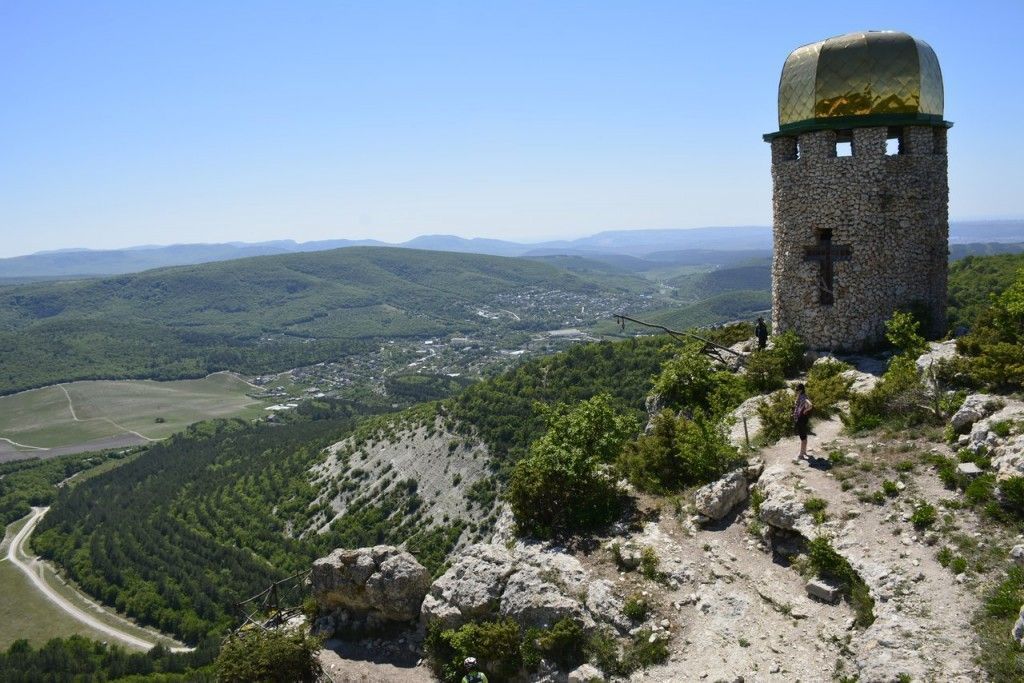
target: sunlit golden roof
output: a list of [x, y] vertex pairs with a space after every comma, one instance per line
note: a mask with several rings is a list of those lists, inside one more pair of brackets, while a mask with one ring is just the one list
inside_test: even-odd
[[801, 47], [793, 51], [786, 60], [780, 80], [778, 106], [780, 132], [873, 125], [895, 125], [914, 122], [943, 124], [943, 83], [937, 56], [928, 44], [905, 33], [889, 31], [871, 31], [846, 34]]

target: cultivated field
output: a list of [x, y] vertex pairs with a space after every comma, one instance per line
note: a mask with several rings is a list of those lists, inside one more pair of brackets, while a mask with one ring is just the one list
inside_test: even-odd
[[0, 461], [30, 455], [45, 456], [132, 445], [161, 439], [197, 421], [221, 417], [254, 417], [263, 413], [263, 403], [246, 396], [255, 389], [239, 377], [226, 373], [218, 373], [202, 379], [161, 382], [147, 380], [113, 381], [86, 381], [55, 385], [0, 398]]

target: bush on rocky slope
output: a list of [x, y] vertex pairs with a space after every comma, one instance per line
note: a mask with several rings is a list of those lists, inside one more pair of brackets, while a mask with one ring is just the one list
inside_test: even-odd
[[736, 448], [731, 445], [721, 424], [698, 409], [691, 418], [684, 415], [676, 416], [669, 410], [664, 410], [654, 417], [650, 432], [627, 444], [619, 458], [619, 467], [632, 484], [641, 490], [659, 493], [678, 491], [686, 487], [710, 482], [743, 462]]
[[560, 532], [589, 529], [610, 521], [619, 510], [619, 496], [616, 483], [605, 468], [616, 456], [624, 443], [639, 427], [633, 418], [615, 412], [610, 395], [600, 394], [571, 408], [562, 404], [547, 413], [548, 431], [532, 445], [529, 455], [516, 464], [509, 481], [508, 499], [520, 530], [541, 538], [548, 538]]

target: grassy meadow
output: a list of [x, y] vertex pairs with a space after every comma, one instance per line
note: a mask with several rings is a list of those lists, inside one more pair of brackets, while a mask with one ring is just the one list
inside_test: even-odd
[[245, 381], [231, 374], [219, 373], [202, 379], [161, 382], [147, 380], [87, 381], [51, 386], [0, 397], [0, 436], [18, 444], [17, 450], [44, 456], [45, 452], [30, 448], [56, 448], [84, 444], [133, 432], [149, 439], [161, 439], [197, 421], [223, 417], [255, 417], [263, 413], [263, 403], [246, 395], [254, 391]]

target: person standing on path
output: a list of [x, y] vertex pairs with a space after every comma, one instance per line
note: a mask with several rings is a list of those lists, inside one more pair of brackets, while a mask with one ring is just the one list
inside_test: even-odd
[[803, 459], [807, 458], [807, 440], [809, 429], [809, 420], [813, 405], [806, 393], [805, 385], [801, 383], [796, 385], [796, 389], [797, 395], [793, 411], [793, 418], [796, 431], [800, 439], [800, 451], [798, 455], [794, 460], [795, 465]]
[[766, 348], [768, 337], [768, 330], [766, 324], [763, 319], [763, 317], [758, 317], [755, 329], [755, 335], [758, 341], [758, 350], [761, 351]]

